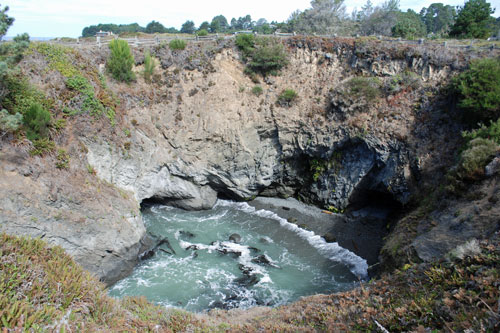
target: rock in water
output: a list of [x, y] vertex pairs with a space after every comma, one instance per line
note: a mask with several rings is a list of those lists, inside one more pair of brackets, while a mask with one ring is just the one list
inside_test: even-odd
[[250, 249], [251, 251], [256, 253], [261, 252], [261, 250], [257, 248], [253, 247], [249, 246], [251, 247], [248, 247], [249, 251]]
[[195, 236], [194, 234], [188, 231], [181, 231], [179, 232], [181, 236], [183, 236], [187, 238], [194, 238]]
[[235, 243], [239, 243], [241, 240], [241, 236], [239, 234], [235, 233], [229, 236], [229, 240]]
[[327, 243], [333, 243], [337, 241], [335, 236], [332, 233], [328, 232], [324, 234], [323, 237]]
[[153, 257], [155, 253], [155, 251], [154, 250], [151, 250], [147, 251], [139, 255], [139, 259], [142, 261], [147, 260]]
[[172, 247], [168, 239], [166, 238], [165, 238], [161, 240], [158, 244], [155, 249], [160, 247], [161, 246], [165, 244], [173, 254], [176, 254], [175, 250]]
[[253, 286], [259, 282], [259, 278], [254, 274], [250, 275], [245, 275], [241, 277], [234, 280], [234, 282], [242, 286], [247, 287]]
[[279, 268], [279, 267], [272, 263], [271, 259], [266, 255], [264, 253], [263, 255], [259, 255], [258, 257], [252, 259], [251, 262], [254, 263], [269, 266], [277, 268]]

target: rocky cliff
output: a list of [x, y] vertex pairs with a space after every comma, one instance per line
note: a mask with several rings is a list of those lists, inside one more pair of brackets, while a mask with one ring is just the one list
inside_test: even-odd
[[[165, 45], [152, 49], [159, 65], [152, 84], [148, 84], [139, 76], [138, 81], [129, 85], [108, 80], [107, 86], [120, 102], [114, 127], [87, 114], [65, 116], [69, 125], [55, 139], [59, 146], [66, 147], [71, 157], [69, 170], [54, 169], [55, 156], [30, 157], [23, 143], [3, 142], [1, 151], [0, 224], [3, 231], [42, 237], [65, 248], [80, 264], [110, 283], [130, 271], [140, 253], [145, 231], [137, 208], [143, 200], [156, 200], [187, 209], [209, 209], [219, 197], [244, 200], [258, 195], [296, 197], [336, 212], [373, 203], [397, 207], [408, 203], [421, 177], [449, 164], [460, 138], [449, 135], [450, 131], [460, 132], [461, 127], [453, 119], [453, 109], [443, 112], [449, 101], [440, 97], [440, 90], [448, 77], [465, 67], [468, 58], [477, 56], [477, 52], [464, 53], [431, 46], [388, 45], [373, 40], [292, 38], [284, 41], [289, 54], [289, 66], [278, 76], [253, 79], [243, 73], [244, 66], [236, 49], [226, 42], [192, 44], [184, 51], [170, 51]], [[37, 67], [51, 62], [44, 54], [33, 50], [21, 63], [22, 70], [39, 89], [56, 101], [56, 114], [63, 116], [64, 97], [71, 94], [57, 66], [42, 73]], [[67, 52], [72, 62], [85, 70], [84, 74], [97, 87], [95, 77], [107, 58], [107, 50], [84, 49]], [[300, 97], [289, 106], [281, 106], [275, 102], [285, 88], [294, 89]], [[372, 81], [353, 82], [358, 77], [374, 81], [375, 97], [357, 92]], [[135, 49], [136, 71], [140, 74], [144, 49]], [[252, 92], [255, 85], [262, 86], [262, 94]]]

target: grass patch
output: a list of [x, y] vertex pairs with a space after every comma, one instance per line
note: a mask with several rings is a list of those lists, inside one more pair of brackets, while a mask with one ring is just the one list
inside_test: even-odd
[[33, 148], [30, 152], [30, 155], [35, 156], [42, 156], [52, 152], [55, 150], [55, 143], [47, 138], [46, 138], [35, 140], [31, 143], [33, 143]]
[[255, 96], [259, 96], [262, 95], [263, 91], [263, 88], [261, 86], [257, 85], [252, 88], [252, 92]]
[[174, 39], [169, 44], [170, 49], [173, 50], [183, 50], [186, 48], [187, 44], [186, 40]]
[[380, 96], [380, 82], [378, 78], [370, 77], [352, 77], [346, 84], [347, 91], [346, 92], [351, 98], [360, 99], [364, 99], [368, 102], [372, 102]]
[[277, 104], [281, 106], [287, 107], [291, 106], [294, 101], [298, 98], [298, 94], [295, 90], [291, 89], [286, 89], [282, 91], [282, 92], [278, 97]]
[[63, 149], [59, 149], [57, 153], [56, 159], [57, 159], [56, 163], [56, 167], [59, 169], [67, 169], [69, 168], [70, 158], [69, 154]]
[[[87, 112], [94, 117], [98, 117], [104, 114], [110, 121], [113, 127], [116, 123], [115, 118], [115, 110], [110, 106], [105, 106], [96, 96], [94, 87], [90, 84], [89, 80], [81, 75], [76, 75], [67, 79], [66, 86], [71, 90], [78, 92], [79, 94], [70, 101], [70, 104], [75, 106], [84, 112]], [[111, 102], [106, 104], [113, 104]]]
[[3, 329], [19, 331], [55, 331], [59, 332], [74, 331], [105, 331], [109, 332], [148, 331], [177, 332], [203, 326], [193, 316], [183, 311], [169, 311], [148, 302], [143, 298], [126, 298], [120, 301], [108, 297], [103, 285], [78, 265], [59, 247], [49, 247], [44, 241], [37, 239], [21, 238], [0, 234], [0, 307], [0, 325]]
[[72, 57], [76, 56], [76, 51], [72, 48], [59, 45], [52, 44], [46, 43], [31, 43], [30, 46], [31, 48], [41, 54], [47, 59], [49, 68], [57, 71], [67, 78], [80, 74], [80, 70], [73, 64]]

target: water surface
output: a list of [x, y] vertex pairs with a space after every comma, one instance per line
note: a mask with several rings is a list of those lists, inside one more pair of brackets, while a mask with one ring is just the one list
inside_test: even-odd
[[[112, 296], [145, 296], [151, 301], [161, 305], [179, 307], [192, 311], [201, 311], [212, 308], [247, 308], [258, 305], [275, 306], [293, 301], [301, 296], [345, 290], [354, 287], [359, 277], [366, 275], [366, 261], [333, 243], [328, 244], [320, 237], [309, 231], [303, 230], [272, 213], [264, 210], [257, 211], [247, 204], [220, 200], [212, 210], [194, 212], [163, 206], [152, 206], [144, 209], [143, 214], [148, 231], [160, 239], [168, 238], [171, 248], [166, 243], [160, 247], [152, 258], [142, 262], [130, 276], [119, 282], [109, 290]], [[230, 235], [238, 234], [241, 238], [237, 243], [230, 241]]]

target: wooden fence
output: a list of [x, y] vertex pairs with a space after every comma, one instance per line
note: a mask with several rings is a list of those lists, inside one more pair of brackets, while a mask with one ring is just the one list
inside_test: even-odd
[[[59, 44], [72, 47], [96, 47], [100, 48], [109, 44], [112, 39], [119, 39], [127, 41], [133, 47], [160, 45], [163, 43], [167, 44], [172, 40], [177, 39], [194, 42], [200, 42], [215, 41], [221, 39], [232, 39], [239, 33], [249, 33], [246, 31], [238, 32], [232, 35], [219, 35], [219, 34], [204, 36], [191, 36], [181, 35], [159, 36], [152, 36], [152, 38], [140, 38], [136, 37], [130, 38], [122, 38], [117, 36], [101, 37], [78, 39], [74, 41], [68, 41], [55, 39], [46, 42], [48, 43]], [[455, 40], [438, 41], [421, 39], [415, 40], [406, 40], [399, 38], [393, 38], [382, 36], [369, 36], [384, 42], [401, 44], [420, 45], [440, 45], [446, 48], [473, 49], [500, 49], [500, 44], [496, 43], [492, 43], [489, 45], [485, 45], [484, 41], [474, 40], [468, 41], [466, 45], [462, 42]], [[289, 38], [295, 36], [303, 36], [327, 38], [336, 38], [336, 35], [299, 35], [295, 33], [275, 33], [272, 35], [261, 35], [264, 36], [272, 36], [280, 38]]]

